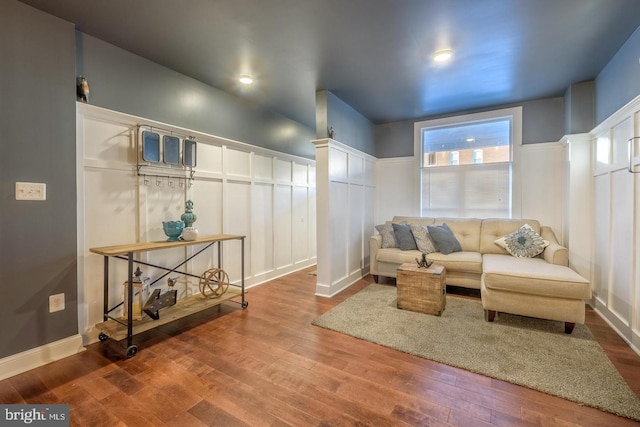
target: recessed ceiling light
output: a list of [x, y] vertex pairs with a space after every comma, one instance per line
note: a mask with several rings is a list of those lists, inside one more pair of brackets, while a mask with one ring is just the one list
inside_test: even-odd
[[437, 51], [432, 55], [433, 60], [437, 62], [444, 62], [450, 60], [452, 57], [454, 52], [450, 49], [445, 49]]
[[239, 77], [239, 82], [245, 85], [249, 85], [253, 83], [253, 79], [251, 76], [247, 75], [242, 75], [240, 76]]

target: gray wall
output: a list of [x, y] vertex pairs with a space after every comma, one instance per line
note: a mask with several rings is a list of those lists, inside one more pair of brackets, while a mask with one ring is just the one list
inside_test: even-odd
[[593, 81], [587, 81], [571, 85], [567, 90], [565, 94], [565, 135], [584, 133], [589, 133], [595, 126], [595, 90]]
[[[491, 110], [521, 105], [523, 109], [523, 144], [529, 144], [559, 141], [564, 135], [565, 122], [564, 101], [563, 97], [557, 97], [525, 102], [521, 104], [515, 104], [492, 107]], [[414, 146], [414, 122], [439, 118], [447, 116], [436, 116], [424, 118], [383, 124], [375, 126], [375, 156], [379, 158], [385, 158], [413, 156]], [[448, 116], [474, 113], [489, 110], [462, 111]]]
[[[0, 358], [53, 342], [77, 334], [76, 188], [75, 87], [74, 26], [14, 0], [3, 0], [0, 4], [0, 85], [0, 187], [2, 198], [0, 205], [0, 299], [2, 306], [0, 313], [1, 336], [0, 341]], [[15, 181], [47, 183], [47, 201], [15, 201]], [[48, 296], [64, 292], [66, 310], [54, 313], [48, 312]]]
[[339, 98], [329, 91], [324, 90], [316, 92], [316, 138], [328, 138], [328, 129], [333, 128], [336, 135], [335, 140], [368, 154], [375, 155], [375, 149], [374, 126], [372, 122]]
[[595, 108], [596, 124], [599, 124], [607, 118], [640, 94], [640, 26], [603, 69], [595, 79], [595, 97], [596, 103]]
[[78, 74], [87, 78], [90, 88], [89, 103], [110, 109], [254, 145], [308, 158], [315, 158], [315, 150], [311, 140], [315, 139], [313, 129], [273, 112], [262, 108], [162, 66], [91, 36], [77, 31]]

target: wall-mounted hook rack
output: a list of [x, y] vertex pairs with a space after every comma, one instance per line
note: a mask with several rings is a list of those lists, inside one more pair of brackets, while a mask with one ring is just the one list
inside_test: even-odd
[[[176, 132], [150, 125], [138, 124], [136, 136], [136, 160], [138, 176], [144, 177], [144, 185], [149, 185], [154, 178], [156, 186], [162, 186], [162, 178], [167, 179], [167, 186], [173, 188], [176, 179], [179, 183], [180, 188], [184, 188], [184, 182], [188, 182], [190, 188], [194, 179], [197, 154], [197, 143], [194, 136], [185, 134], [182, 135]], [[182, 144], [179, 143], [182, 137]]]

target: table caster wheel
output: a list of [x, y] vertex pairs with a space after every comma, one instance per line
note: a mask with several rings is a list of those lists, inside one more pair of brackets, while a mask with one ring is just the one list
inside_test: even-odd
[[99, 339], [99, 341], [103, 342], [107, 340], [108, 338], [109, 340], [109, 336], [104, 333], [100, 333], [98, 337]]
[[134, 354], [137, 354], [138, 350], [138, 349], [137, 345], [132, 345], [127, 348], [126, 353], [127, 358], [130, 358], [136, 355]]
[[247, 308], [249, 303], [247, 302], [249, 301], [243, 301], [241, 305], [243, 309], [246, 309]]

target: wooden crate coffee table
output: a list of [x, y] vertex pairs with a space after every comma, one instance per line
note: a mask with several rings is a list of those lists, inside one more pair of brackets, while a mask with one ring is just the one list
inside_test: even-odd
[[433, 264], [427, 268], [419, 268], [416, 263], [403, 263], [397, 270], [397, 277], [396, 281], [397, 289], [397, 308], [440, 316], [445, 309], [446, 301], [446, 270], [444, 266]]

